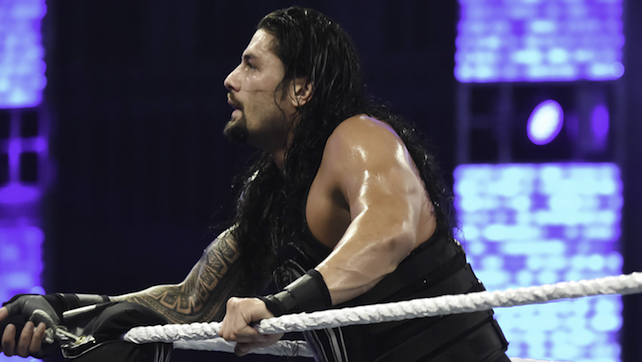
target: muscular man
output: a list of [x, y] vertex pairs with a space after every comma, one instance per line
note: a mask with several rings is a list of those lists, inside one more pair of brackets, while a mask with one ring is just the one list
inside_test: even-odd
[[[261, 151], [242, 179], [233, 227], [221, 234], [208, 248], [183, 283], [156, 287], [111, 299], [148, 307], [170, 322], [183, 323], [223, 319], [220, 336], [237, 343], [235, 352], [241, 356], [256, 348], [274, 343], [281, 335], [262, 336], [251, 327], [253, 321], [288, 313], [483, 290], [467, 263], [461, 246], [452, 237], [451, 197], [442, 183], [434, 158], [425, 151], [414, 130], [366, 96], [357, 54], [348, 36], [337, 24], [316, 11], [295, 7], [270, 13], [260, 22], [238, 65], [225, 80], [229, 103], [234, 110], [224, 132], [232, 141], [248, 143]], [[506, 343], [490, 312], [484, 312], [335, 329], [304, 333], [318, 361], [453, 361], [506, 362]], [[38, 353], [44, 327], [27, 324], [17, 345], [15, 329], [11, 324], [3, 331], [2, 348], [7, 355]], [[269, 281], [273, 280], [281, 291], [257, 298], [229, 297], [243, 295], [261, 295]], [[25, 312], [16, 306], [20, 298], [8, 305], [12, 315]], [[7, 307], [0, 309], [0, 320], [7, 316]], [[93, 303], [88, 296], [75, 305]]]

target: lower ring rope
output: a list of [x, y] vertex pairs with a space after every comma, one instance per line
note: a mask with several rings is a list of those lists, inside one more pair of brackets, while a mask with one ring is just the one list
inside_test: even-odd
[[[388, 303], [289, 315], [262, 320], [255, 327], [259, 333], [270, 334], [330, 328], [361, 324], [368, 324], [442, 315], [472, 312], [512, 306], [543, 303], [555, 300], [575, 298], [597, 295], [616, 294], [628, 295], [642, 292], [642, 273], [634, 273], [627, 275], [621, 275], [589, 280], [564, 282], [554, 284], [489, 292], [488, 291], [457, 295], [450, 295], [392, 303]], [[174, 324], [159, 326], [135, 327], [125, 334], [123, 339], [135, 343], [165, 342], [203, 340], [218, 338], [219, 322], [179, 325]]]
[[[305, 341], [293, 341], [281, 340], [270, 346], [263, 348], [252, 349], [251, 353], [256, 354], [265, 354], [292, 357], [313, 357], [313, 355]], [[209, 351], [234, 352], [235, 342], [228, 342], [221, 338], [213, 338], [215, 339], [199, 340], [191, 340], [187, 341], [183, 340], [174, 341], [173, 344], [174, 348], [179, 349], [194, 350]]]

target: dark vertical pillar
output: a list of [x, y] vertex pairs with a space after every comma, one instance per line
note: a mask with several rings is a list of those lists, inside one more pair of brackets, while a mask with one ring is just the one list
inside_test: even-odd
[[470, 162], [471, 136], [471, 129], [472, 131], [470, 108], [470, 85], [467, 83], [459, 83], [457, 89], [457, 99], [456, 118], [457, 124], [456, 141], [456, 164], [464, 164]]
[[498, 118], [495, 127], [495, 132], [498, 142], [498, 162], [503, 163], [507, 163], [513, 161], [512, 152], [512, 129], [514, 121], [512, 116], [513, 112], [513, 88], [512, 83], [504, 83], [500, 85], [499, 93]]

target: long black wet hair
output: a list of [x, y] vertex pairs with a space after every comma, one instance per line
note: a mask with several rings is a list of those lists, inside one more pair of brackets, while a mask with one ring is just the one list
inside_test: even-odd
[[449, 188], [445, 186], [438, 166], [432, 154], [428, 153], [416, 130], [367, 96], [359, 58], [355, 47], [349, 37], [339, 25], [324, 15], [314, 10], [296, 7], [271, 12], [261, 20], [257, 27], [271, 33], [276, 40], [272, 50], [285, 65], [285, 76], [280, 86], [285, 89], [294, 79], [304, 77], [312, 86], [312, 95], [308, 102], [297, 108], [300, 121], [294, 130], [294, 137], [286, 152], [283, 171], [277, 167], [268, 153], [261, 151], [237, 182], [238, 198], [234, 220], [235, 227], [233, 234], [239, 243], [247, 271], [257, 277], [269, 275], [278, 261], [278, 252], [286, 243], [298, 243], [306, 230], [305, 205], [309, 189], [319, 167], [326, 142], [330, 135], [341, 122], [354, 115], [365, 114], [386, 122], [394, 129], [403, 141], [417, 166], [436, 211], [438, 230], [446, 235], [451, 235], [454, 224], [452, 213], [452, 196]]

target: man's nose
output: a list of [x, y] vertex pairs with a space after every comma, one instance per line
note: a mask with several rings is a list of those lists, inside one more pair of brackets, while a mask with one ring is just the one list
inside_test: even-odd
[[228, 75], [224, 81], [224, 86], [230, 91], [235, 90], [233, 91], [238, 91], [239, 89], [239, 84], [237, 74], [238, 67], [237, 67], [230, 73]]

